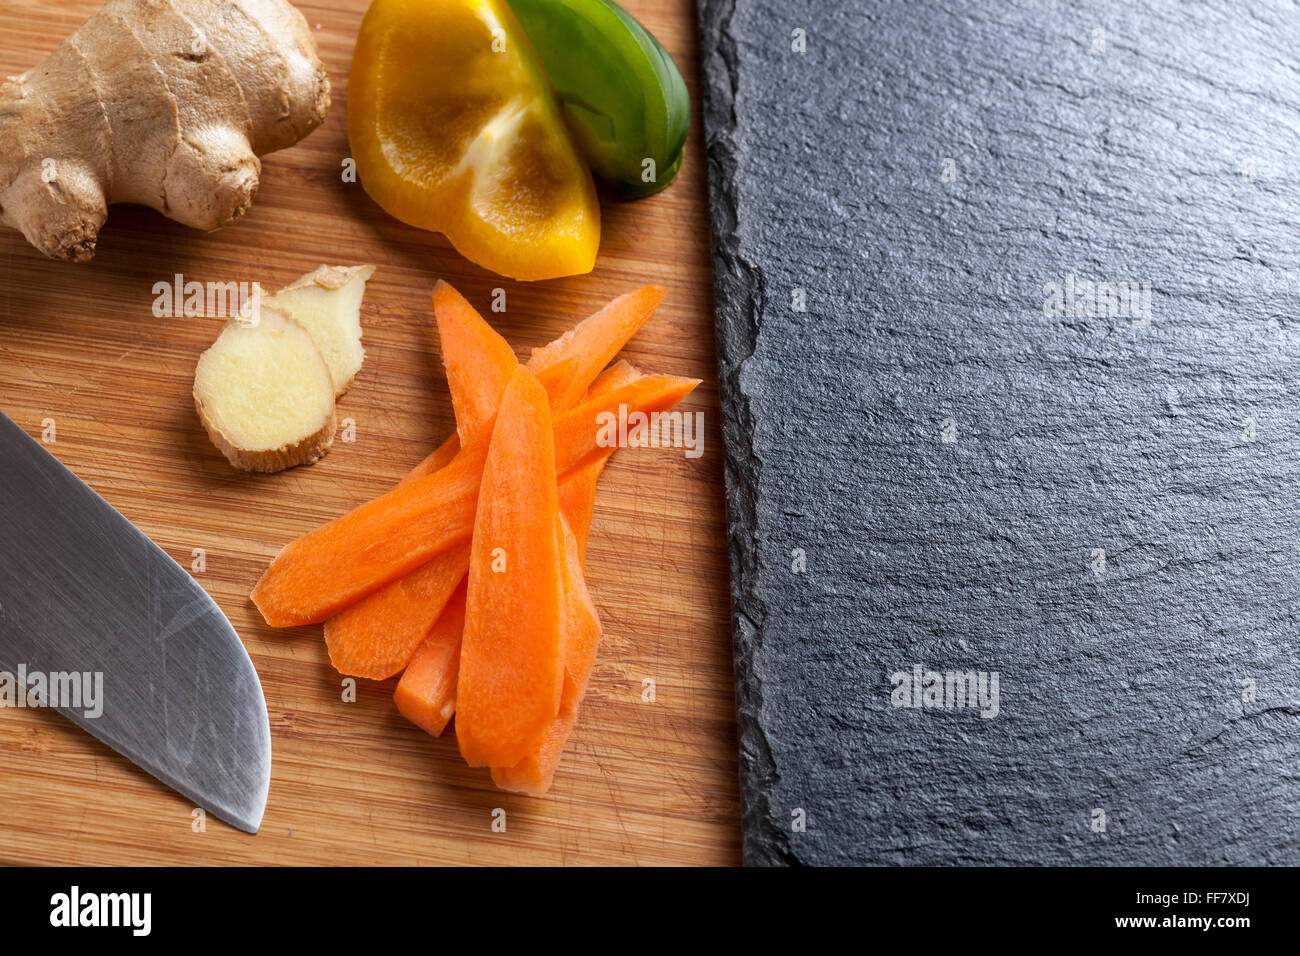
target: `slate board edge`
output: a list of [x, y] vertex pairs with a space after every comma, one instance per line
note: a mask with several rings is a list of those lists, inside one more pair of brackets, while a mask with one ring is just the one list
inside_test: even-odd
[[754, 666], [762, 640], [766, 610], [754, 587], [758, 579], [758, 489], [761, 464], [753, 449], [753, 418], [739, 379], [745, 362], [753, 355], [766, 296], [763, 273], [756, 264], [746, 261], [740, 249], [742, 231], [734, 186], [739, 164], [735, 145], [739, 51], [731, 27], [736, 11], [736, 0], [700, 0], [698, 10], [700, 34], [702, 109], [707, 157], [717, 322], [717, 339], [729, 542], [744, 859], [747, 865], [798, 864], [786, 836], [775, 824], [769, 793], [778, 773], [762, 722], [763, 686]]

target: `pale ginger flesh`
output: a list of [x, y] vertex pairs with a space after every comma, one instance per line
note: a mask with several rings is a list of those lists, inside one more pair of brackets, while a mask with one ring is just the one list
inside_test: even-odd
[[346, 267], [322, 265], [263, 301], [287, 312], [310, 333], [331, 371], [336, 395], [343, 395], [361, 368], [365, 357], [362, 341], [361, 308], [366, 283], [375, 270], [373, 264]]
[[330, 370], [308, 331], [279, 309], [263, 304], [255, 321], [235, 319], [227, 323], [213, 345], [201, 356], [196, 370], [193, 393], [196, 408], [210, 439], [236, 469], [272, 473], [297, 465], [314, 463], [331, 448], [337, 426], [334, 385]]

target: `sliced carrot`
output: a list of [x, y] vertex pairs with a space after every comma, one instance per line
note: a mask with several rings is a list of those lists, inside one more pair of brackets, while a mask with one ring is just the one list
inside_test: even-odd
[[470, 444], [484, 428], [490, 426], [510, 378], [519, 363], [509, 343], [448, 283], [439, 279], [432, 294], [441, 349], [461, 445]]
[[[442, 445], [413, 468], [399, 483], [399, 487], [436, 471], [448, 464], [461, 447], [458, 434], [452, 434]], [[554, 373], [568, 381], [577, 381], [576, 370], [579, 363], [578, 358], [574, 357], [564, 361]]]
[[[545, 347], [533, 351], [528, 365], [547, 389], [553, 411], [564, 411], [574, 406], [598, 374], [649, 319], [663, 300], [666, 291], [661, 287], [650, 285], [618, 297], [602, 309]], [[561, 367], [568, 360], [576, 360], [577, 364], [567, 375]]]
[[[565, 411], [576, 403], [601, 370], [650, 318], [664, 297], [663, 288], [648, 286], [619, 297], [601, 310], [544, 347], [534, 350], [528, 365], [547, 389], [553, 412]], [[435, 314], [442, 337], [444, 322], [450, 327], [446, 337], [457, 344], [449, 353], [447, 339], [443, 343], [444, 363], [447, 367], [459, 432], [464, 430], [461, 419], [467, 407], [494, 413], [497, 404], [489, 400], [494, 388], [497, 402], [517, 361], [507, 342], [491, 329], [476, 310], [449, 284], [439, 279], [434, 291]], [[408, 483], [444, 467], [459, 449], [458, 436], [453, 436], [420, 463], [401, 482]], [[458, 405], [456, 384], [452, 379], [452, 365], [458, 366], [459, 377], [473, 387], [475, 367], [485, 372], [472, 398], [463, 395]], [[606, 375], [628, 363], [619, 363], [606, 371]], [[471, 346], [476, 341], [483, 349], [476, 353]], [[459, 336], [451, 334], [453, 326], [458, 326]]]
[[[325, 637], [332, 664], [341, 674], [382, 680], [401, 672], [437, 621], [451, 595], [469, 567], [468, 545], [437, 557], [406, 576], [396, 579], [325, 622]], [[461, 446], [483, 438], [490, 429], [510, 376], [519, 364], [510, 346], [452, 286], [440, 280], [433, 291], [433, 304], [458, 432], [397, 486], [408, 484], [447, 465]]]
[[541, 796], [549, 791], [569, 737], [577, 719], [576, 711], [571, 715], [555, 718], [547, 727], [541, 742], [536, 748], [511, 767], [492, 767], [491, 772], [492, 781], [501, 789], [533, 796]]
[[[424, 631], [428, 633], [412, 657], [394, 695], [401, 713], [435, 737], [441, 734], [454, 712], [454, 698], [465, 605], [454, 597], [442, 609], [436, 598], [402, 604], [399, 597], [420, 592], [412, 580], [429, 575], [440, 577], [443, 564], [460, 560], [463, 548], [434, 559], [430, 564], [387, 586], [326, 623], [327, 642], [344, 643], [345, 637], [337, 632], [345, 619], [355, 618], [358, 632], [412, 635]], [[568, 534], [579, 550], [578, 568], [580, 572], [594, 504], [595, 482], [608, 458], [571, 473], [559, 486], [560, 508], [573, 531]], [[620, 361], [601, 374], [591, 385], [590, 394], [600, 395], [636, 380], [641, 374], [626, 361]], [[598, 628], [594, 605], [587, 598], [587, 607]], [[467, 572], [469, 555], [465, 554], [462, 575]], [[331, 659], [340, 670], [339, 663], [331, 649]], [[571, 589], [566, 588], [566, 597], [572, 604]], [[581, 521], [581, 533], [573, 524]]]
[[[286, 627], [321, 622], [471, 537], [488, 442], [481, 438], [460, 451], [447, 467], [393, 490], [290, 543], [271, 564], [253, 591], [252, 599], [272, 627]], [[587, 401], [552, 421], [554, 455], [556, 470], [565, 475], [606, 455], [612, 448], [611, 420], [620, 410], [649, 413], [671, 409], [697, 385], [699, 380], [650, 375]]]
[[457, 690], [457, 737], [462, 755], [471, 766], [514, 765], [538, 745], [559, 708], [564, 680], [565, 599], [554, 438], [547, 394], [534, 375], [521, 367], [512, 378], [501, 403], [484, 467], [473, 539]]
[[436, 557], [414, 571], [388, 584], [325, 621], [324, 635], [332, 665], [341, 674], [376, 680], [383, 680], [400, 673], [429, 634], [468, 570], [470, 547], [465, 543]]
[[617, 446], [619, 423], [624, 417], [631, 423], [638, 414], [650, 415], [673, 408], [698, 385], [700, 380], [658, 375], [646, 375], [630, 383], [593, 397], [554, 419], [554, 429], [557, 465], [562, 475], [608, 456]]
[[[609, 459], [607, 455], [598, 460], [565, 476], [559, 485], [560, 509], [576, 538], [581, 564], [585, 567], [587, 543], [593, 519], [597, 482]], [[597, 398], [607, 393], [637, 380], [642, 374], [627, 361], [620, 361], [600, 375], [593, 383], [587, 398]]]
[[316, 623], [326, 620], [389, 582], [428, 562], [439, 554], [470, 540], [488, 442], [481, 440], [459, 452], [450, 465], [369, 502], [290, 543], [278, 554], [252, 592], [252, 600], [272, 627], [287, 627]]
[[[468, 546], [439, 556], [411, 573], [392, 582], [325, 622], [325, 636], [332, 663], [341, 674], [382, 680], [400, 672], [435, 626], [455, 586], [468, 570], [469, 554]], [[398, 488], [447, 465], [462, 445], [472, 443], [490, 429], [509, 379], [519, 364], [511, 347], [451, 285], [439, 279], [432, 296], [442, 355], [458, 431], [401, 482]], [[575, 365], [571, 358], [564, 367]]]
[[597, 610], [586, 585], [576, 538], [566, 521], [560, 517], [560, 532], [564, 550], [563, 576], [565, 591], [565, 605], [564, 682], [559, 713], [562, 715], [576, 709], [586, 689], [587, 681], [593, 667], [601, 634], [601, 626]]
[[587, 398], [594, 398], [629, 384], [642, 377], [642, 373], [633, 365], [625, 360], [619, 360], [599, 374], [592, 383]]
[[[576, 579], [582, 583], [580, 589], [566, 585], [566, 601], [572, 619], [581, 621], [572, 611], [586, 606], [599, 634], [599, 621], [581, 576], [585, 561], [585, 545], [594, 506], [595, 482], [609, 457], [573, 472], [559, 483], [559, 505], [566, 524], [566, 555], [568, 580]], [[417, 715], [442, 714], [448, 706], [447, 720], [454, 709], [454, 700], [449, 704], [445, 688], [450, 687], [454, 698], [455, 672], [459, 659], [448, 654], [443, 646], [446, 642], [444, 623], [440, 617], [412, 660], [401, 682], [406, 685], [411, 669], [418, 669], [406, 692], [406, 708]], [[624, 368], [613, 369], [592, 386], [592, 393], [608, 390], [634, 380], [640, 373], [626, 363], [620, 363]], [[427, 613], [426, 607], [411, 607], [400, 621], [395, 615], [386, 615], [395, 631], [411, 622], [420, 628]], [[442, 733], [442, 727], [426, 716], [423, 720], [412, 717], [413, 721], [435, 735]], [[394, 583], [354, 607], [360, 608], [380, 595], [426, 570], [421, 569]], [[443, 618], [455, 613], [449, 603], [442, 613]], [[570, 541], [576, 552], [576, 566], [569, 554]], [[566, 694], [574, 681], [566, 679]], [[435, 564], [445, 560], [445, 555], [430, 563]], [[579, 604], [574, 603], [575, 592], [579, 595]], [[429, 651], [424, 650], [425, 645], [433, 645]], [[445, 669], [440, 675], [436, 670], [440, 667]], [[438, 726], [438, 730], [429, 730], [429, 726]], [[455, 640], [459, 647], [459, 631]], [[576, 629], [571, 623], [570, 633]], [[579, 643], [583, 640], [579, 629]]]
[[544, 794], [550, 787], [569, 735], [576, 722], [579, 707], [593, 669], [601, 633], [598, 615], [585, 585], [575, 535], [562, 521], [562, 533], [565, 543], [565, 595], [566, 605], [564, 657], [564, 681], [559, 708], [536, 747], [512, 766], [493, 766], [492, 779], [503, 789], [534, 795]]
[[561, 511], [572, 530], [578, 545], [580, 561], [585, 565], [587, 541], [594, 516], [594, 509], [597, 481], [605, 463], [604, 459], [573, 472], [561, 480], [558, 491]]
[[457, 679], [466, 609], [466, 586], [463, 579], [433, 627], [412, 658], [395, 690], [394, 699], [399, 711], [409, 720], [433, 736], [441, 735], [455, 712]]

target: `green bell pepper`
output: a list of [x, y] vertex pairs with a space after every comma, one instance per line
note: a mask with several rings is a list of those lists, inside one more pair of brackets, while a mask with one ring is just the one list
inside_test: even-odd
[[652, 34], [613, 0], [508, 0], [511, 7], [547, 69], [559, 101], [578, 146], [596, 175], [615, 185], [625, 198], [648, 196], [667, 186], [680, 170], [690, 119], [690, 99], [683, 79], [666, 50]]

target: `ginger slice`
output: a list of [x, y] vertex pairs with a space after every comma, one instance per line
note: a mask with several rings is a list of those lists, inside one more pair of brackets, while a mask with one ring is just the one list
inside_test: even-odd
[[193, 391], [196, 409], [213, 443], [238, 470], [272, 472], [319, 460], [331, 447], [337, 426], [333, 377], [310, 333], [282, 310], [263, 303], [256, 324], [230, 320], [212, 345], [198, 360]]
[[322, 265], [271, 296], [264, 298], [263, 302], [282, 309], [308, 331], [330, 369], [336, 398], [345, 392], [362, 366], [365, 356], [361, 341], [362, 337], [360, 309], [366, 283], [376, 268], [372, 264], [346, 267]]

